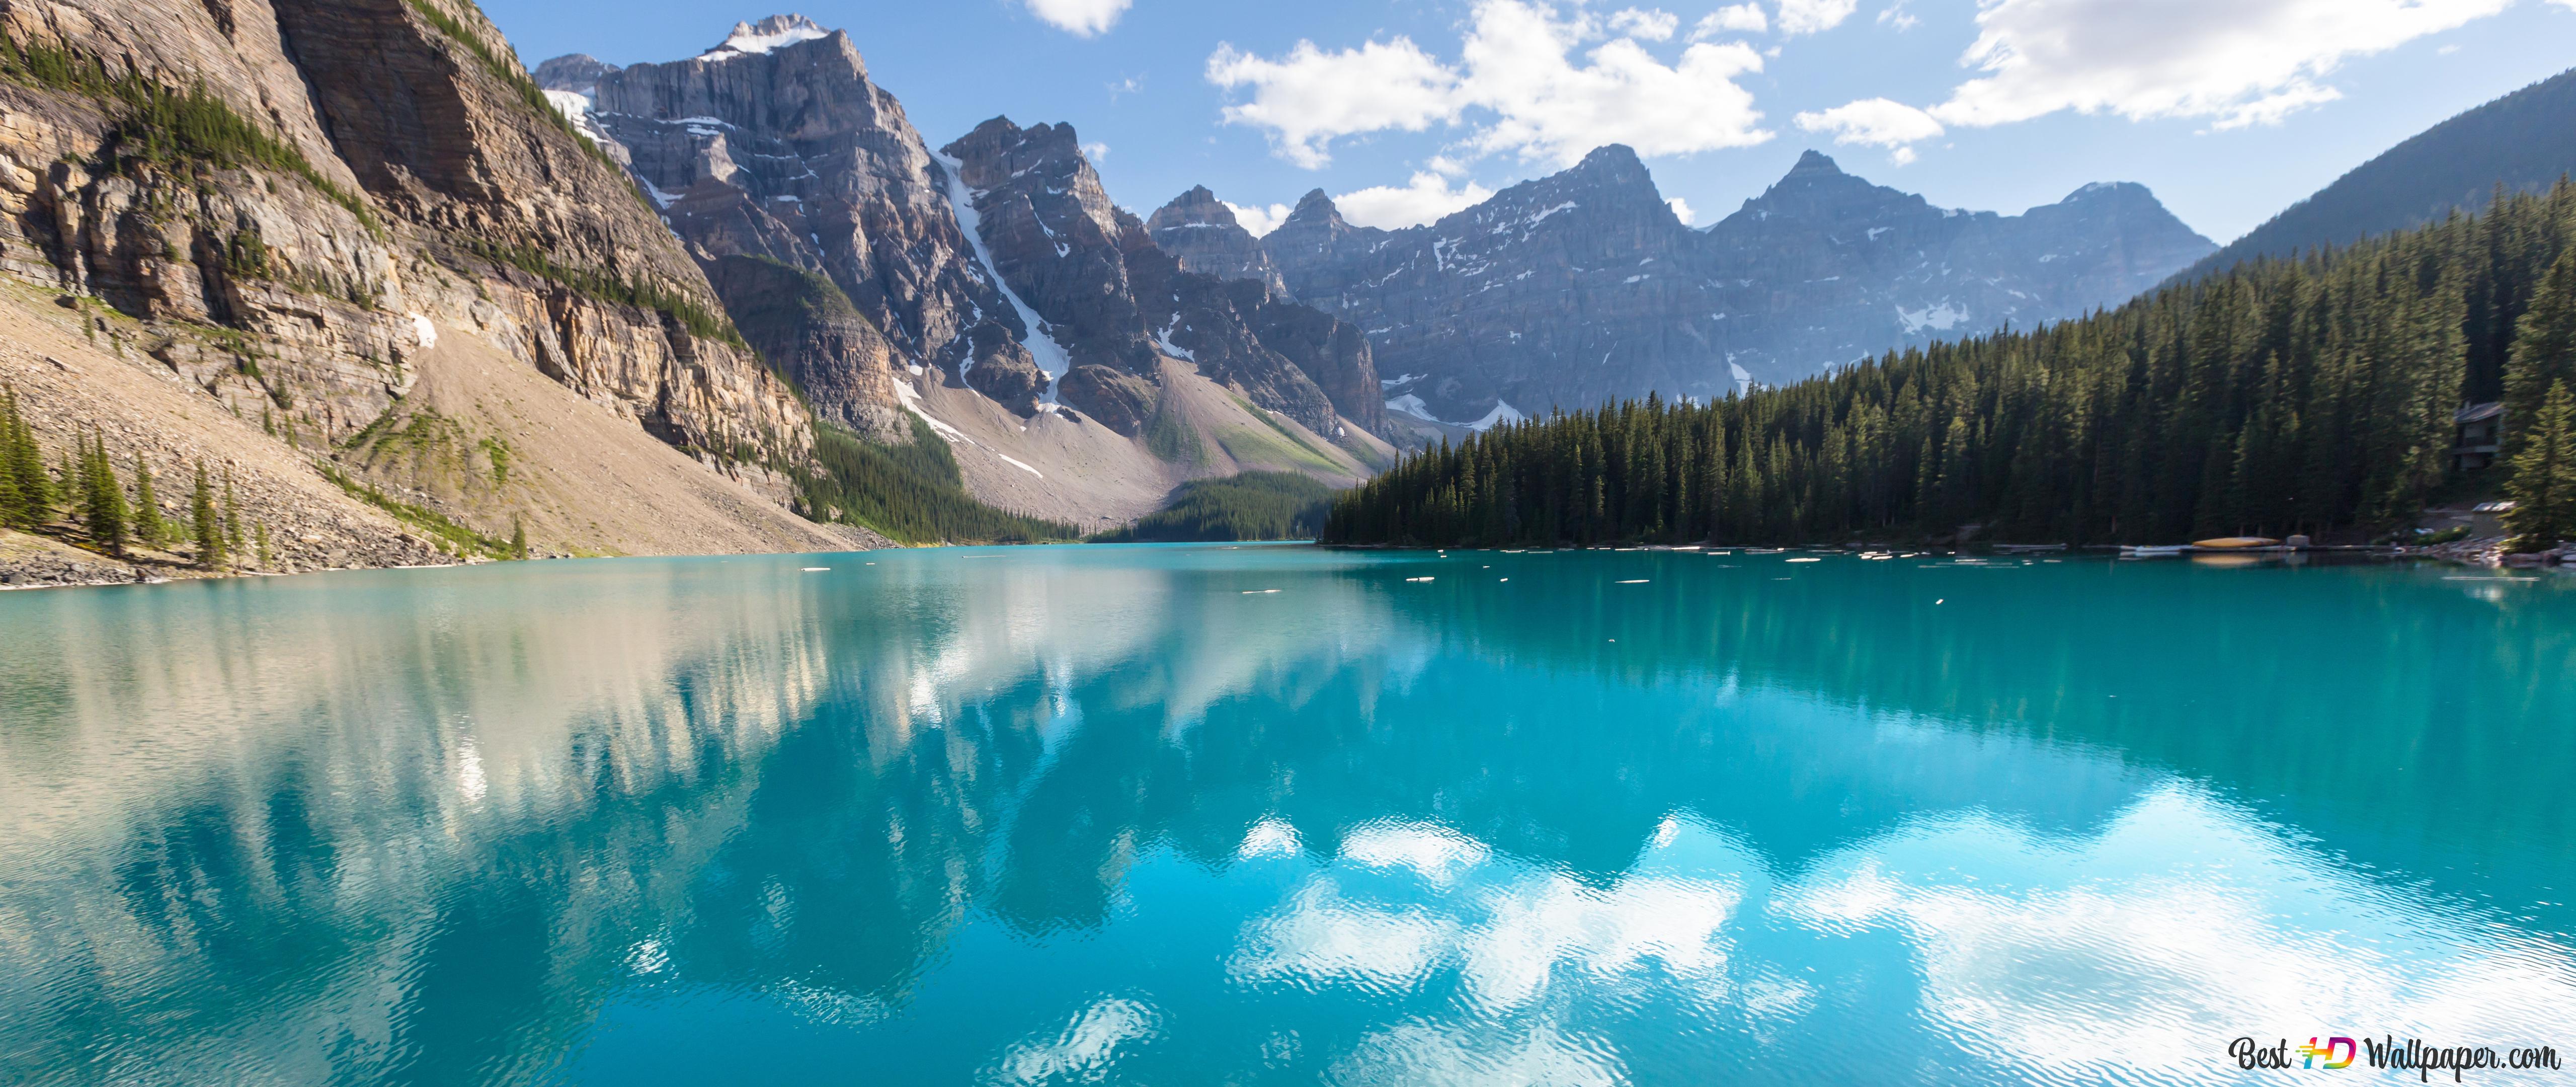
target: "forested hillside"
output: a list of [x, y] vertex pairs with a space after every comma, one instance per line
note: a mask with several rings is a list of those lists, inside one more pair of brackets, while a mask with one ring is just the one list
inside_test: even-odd
[[1229, 477], [1192, 481], [1181, 486], [1165, 508], [1138, 520], [1134, 525], [1098, 537], [1096, 542], [1191, 542], [1310, 539], [1322, 529], [1334, 489], [1305, 475], [1280, 472], [1248, 472]]
[[2440, 220], [2454, 210], [2483, 211], [2496, 191], [2538, 192], [2576, 168], [2576, 70], [2521, 89], [2450, 118], [2369, 160], [2182, 273], [2196, 279], [2261, 257], [2297, 257], [2316, 247], [2347, 245], [2361, 239]]
[[1322, 538], [1329, 542], [1455, 545], [1648, 541], [1766, 543], [1945, 537], [1978, 523], [1990, 539], [2060, 542], [2173, 542], [2207, 536], [2373, 529], [2405, 522], [2447, 478], [2455, 409], [2506, 389], [2512, 419], [2531, 420], [2553, 381], [2576, 381], [2576, 188], [2561, 184], [2545, 194], [2509, 196], [2484, 216], [2465, 216], [2297, 261], [2260, 261], [2198, 283], [2166, 287], [2115, 310], [2026, 333], [2005, 333], [1907, 352], [1806, 382], [1707, 404], [1631, 403], [1507, 427], [1417, 456], [1337, 501]]

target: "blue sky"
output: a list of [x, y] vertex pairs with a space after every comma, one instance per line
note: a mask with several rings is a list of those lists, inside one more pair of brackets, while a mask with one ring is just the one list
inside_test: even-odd
[[1198, 183], [1234, 204], [1265, 210], [1321, 186], [1357, 218], [1393, 226], [1560, 167], [1596, 142], [1638, 145], [1666, 196], [1682, 200], [1703, 226], [1762, 191], [1808, 147], [1832, 153], [1850, 172], [1957, 207], [2017, 212], [2103, 179], [2144, 182], [2192, 227], [2224, 243], [2391, 144], [2461, 110], [2576, 65], [2576, 0], [1675, 0], [1631, 3], [1528, 0], [1322, 0], [1253, 4], [1171, 0], [953, 0], [945, 6], [882, 0], [802, 0], [787, 9], [656, 0], [484, 0], [529, 63], [573, 51], [621, 64], [693, 56], [722, 40], [733, 23], [791, 9], [852, 33], [872, 72], [936, 147], [989, 117], [1076, 124], [1116, 200], [1143, 213]]

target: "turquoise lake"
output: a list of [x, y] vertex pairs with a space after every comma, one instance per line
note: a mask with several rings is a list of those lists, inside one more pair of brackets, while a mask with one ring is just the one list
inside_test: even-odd
[[[2392, 1036], [2454, 1046], [2576, 1045], [2576, 579], [2434, 567], [1619, 552], [1370, 554], [1290, 546], [1137, 546], [541, 563], [0, 595], [0, 1083], [1769, 1084], [2270, 1083], [2327, 1072], [2240, 1071], [2230, 1041]], [[2471, 1072], [2471, 1083], [2576, 1083], [2574, 1070]]]

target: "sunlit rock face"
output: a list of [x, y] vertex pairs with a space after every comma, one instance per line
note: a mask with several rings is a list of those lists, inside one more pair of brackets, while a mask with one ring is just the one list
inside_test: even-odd
[[[694, 58], [616, 68], [573, 55], [539, 65], [538, 78], [631, 168], [671, 228], [706, 262], [735, 256], [770, 261], [825, 278], [906, 362], [969, 368], [977, 330], [1018, 344], [1029, 334], [978, 262], [952, 205], [950, 180], [894, 97], [873, 83], [851, 37], [796, 15], [739, 25], [723, 43]], [[781, 328], [767, 338], [787, 350], [772, 361], [802, 376], [817, 408], [838, 422], [888, 418], [902, 409], [890, 383], [870, 376], [879, 364], [872, 346], [830, 326], [839, 315], [820, 311], [813, 320]]]
[[1894, 350], [2010, 326], [2024, 328], [2122, 302], [2214, 249], [2136, 184], [2094, 185], [2020, 216], [1950, 210], [1843, 173], [1830, 158], [1811, 151], [1773, 187], [1712, 227], [1696, 230], [1680, 222], [1633, 151], [1612, 144], [1565, 172], [1525, 183], [1429, 225], [1394, 231], [1350, 225], [1321, 191], [1308, 195], [1278, 229], [1258, 241], [1267, 265], [1238, 256], [1215, 227], [1181, 228], [1213, 217], [1174, 209], [1169, 234], [1198, 241], [1196, 260], [1225, 274], [1258, 279], [1274, 269], [1298, 299], [1361, 327], [1372, 342], [1390, 410], [1471, 426], [1656, 393], [1707, 400], [1759, 383], [1781, 384]]

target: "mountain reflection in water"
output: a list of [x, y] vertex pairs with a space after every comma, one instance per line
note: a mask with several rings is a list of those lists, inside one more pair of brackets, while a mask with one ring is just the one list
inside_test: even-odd
[[1645, 553], [1362, 555], [1297, 548], [1143, 547], [916, 553], [810, 558], [560, 563], [0, 596], [0, 1080], [38, 1082], [719, 1082], [873, 1074], [888, 1082], [2205, 1082], [2237, 1075], [2226, 1042], [2327, 1033], [2576, 1049], [2576, 860], [2567, 797], [2576, 783], [2576, 586], [2557, 580], [2490, 588], [2408, 568], [2199, 570], [2180, 564], [1900, 561]]

